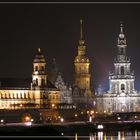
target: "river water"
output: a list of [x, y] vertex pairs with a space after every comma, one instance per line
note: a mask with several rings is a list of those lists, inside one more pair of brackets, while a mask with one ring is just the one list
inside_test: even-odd
[[88, 134], [90, 135], [83, 135], [79, 133], [76, 132], [74, 135], [75, 136], [64, 136], [70, 140], [140, 140], [140, 131], [135, 130], [133, 131], [116, 131], [104, 132], [106, 131], [92, 132]]

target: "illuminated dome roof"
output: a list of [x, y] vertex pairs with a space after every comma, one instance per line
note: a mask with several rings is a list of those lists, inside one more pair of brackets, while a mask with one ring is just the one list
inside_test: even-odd
[[119, 38], [124, 39], [124, 37], [125, 37], [123, 33], [121, 33], [120, 35], [119, 33]]
[[43, 54], [41, 52], [40, 48], [38, 48], [38, 51], [36, 55], [35, 56], [34, 63], [42, 63], [40, 62], [45, 63], [45, 59]]
[[89, 63], [89, 61], [88, 57], [84, 56], [78, 56], [75, 58], [75, 62], [85, 63]]

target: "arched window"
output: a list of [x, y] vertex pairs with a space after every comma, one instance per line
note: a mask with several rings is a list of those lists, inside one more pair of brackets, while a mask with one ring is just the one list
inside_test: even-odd
[[38, 71], [38, 66], [35, 66], [35, 71]]
[[124, 67], [122, 65], [121, 70], [121, 74], [124, 75]]
[[121, 90], [125, 90], [125, 85], [123, 84], [121, 84]]

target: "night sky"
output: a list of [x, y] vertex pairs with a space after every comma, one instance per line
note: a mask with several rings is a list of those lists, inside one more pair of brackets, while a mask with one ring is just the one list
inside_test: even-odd
[[51, 4], [46, 3], [40, 4], [36, 4], [32, 3], [28, 4], [4, 4], [0, 3], [0, 77], [30, 77], [32, 73], [32, 62], [35, 55], [38, 47], [40, 47], [46, 59], [47, 63], [47, 69], [48, 75], [50, 72], [51, 65], [53, 57], [55, 58], [59, 69], [63, 77], [67, 82], [72, 84], [74, 79], [74, 59], [77, 55], [78, 41], [80, 37], [80, 18], [83, 18], [84, 31], [84, 35], [85, 43], [87, 47], [87, 55], [91, 62], [90, 73], [91, 71], [92, 84], [96, 91], [98, 84], [101, 84], [104, 90], [108, 90], [108, 77], [109, 71], [113, 71], [113, 61], [116, 56], [117, 52], [117, 40], [120, 29], [120, 21], [123, 21], [124, 25], [124, 31], [126, 36], [127, 42], [127, 54], [131, 59], [132, 64], [131, 67], [135, 74], [135, 86], [137, 90], [140, 90], [140, 21], [140, 4], [97, 4], [93, 3], [87, 4], [79, 4], [81, 3], [73, 4], [57, 4], [59, 3]]

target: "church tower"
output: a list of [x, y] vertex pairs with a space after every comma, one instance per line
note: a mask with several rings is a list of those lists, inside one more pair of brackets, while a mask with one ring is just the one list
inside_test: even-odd
[[46, 87], [47, 83], [46, 67], [46, 62], [44, 57], [42, 53], [41, 52], [40, 48], [38, 48], [38, 50], [34, 60], [33, 61], [33, 65], [32, 80], [33, 86], [36, 87], [41, 88]]
[[135, 73], [131, 72], [130, 67], [131, 63], [129, 58], [127, 57], [126, 52], [126, 47], [127, 47], [125, 35], [123, 30], [123, 26], [121, 23], [120, 28], [120, 33], [118, 39], [118, 45], [117, 43], [118, 52], [117, 56], [114, 61], [114, 73], [110, 73], [109, 77], [110, 87], [109, 92], [115, 94], [122, 95], [126, 96], [125, 95], [129, 94], [134, 93], [135, 89], [134, 88], [134, 78], [135, 80], [134, 74]]
[[58, 69], [57, 62], [56, 64], [56, 60], [57, 59], [53, 58], [52, 63], [50, 75], [50, 77], [48, 77], [50, 81], [50, 82], [54, 84], [58, 75], [59, 70]]
[[77, 85], [80, 89], [90, 91], [90, 77], [91, 77], [89, 73], [89, 67], [90, 63], [89, 59], [86, 55], [86, 49], [85, 42], [83, 38], [83, 21], [81, 18], [80, 23], [80, 38], [78, 48], [78, 57], [77, 55], [74, 61], [75, 69], [75, 85]]

